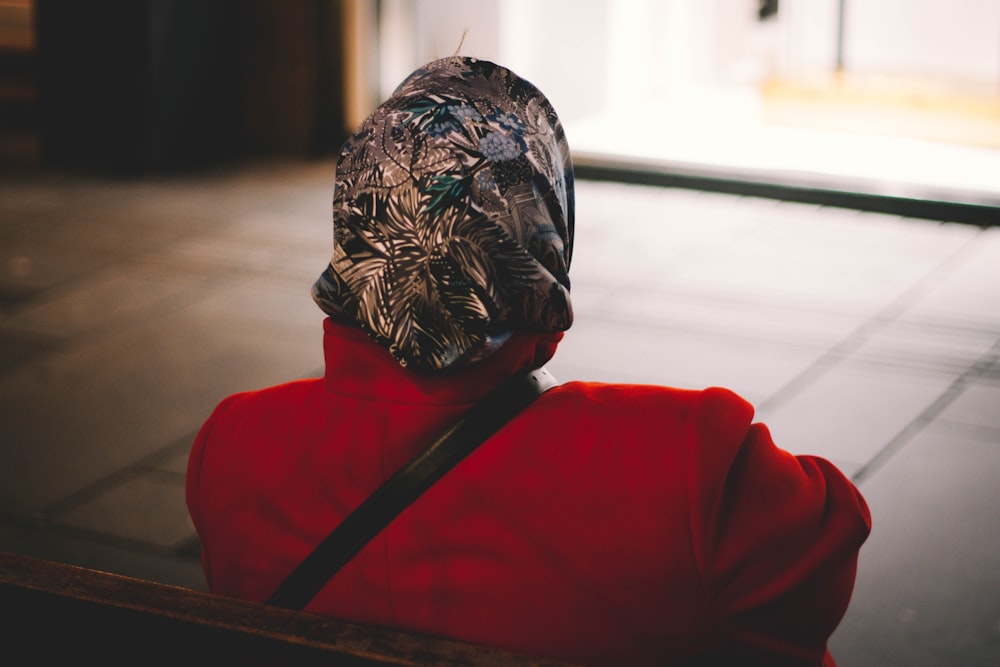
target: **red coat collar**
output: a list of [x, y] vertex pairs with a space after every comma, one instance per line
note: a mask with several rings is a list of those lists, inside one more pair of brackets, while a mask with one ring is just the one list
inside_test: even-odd
[[468, 367], [444, 373], [420, 374], [404, 369], [387, 351], [372, 340], [359, 328], [338, 323], [328, 318], [324, 322], [324, 352], [326, 364], [325, 384], [327, 391], [367, 399], [393, 403], [443, 405], [464, 405], [476, 402], [496, 386], [522, 369], [539, 367], [552, 358], [563, 333], [517, 334], [490, 356]]

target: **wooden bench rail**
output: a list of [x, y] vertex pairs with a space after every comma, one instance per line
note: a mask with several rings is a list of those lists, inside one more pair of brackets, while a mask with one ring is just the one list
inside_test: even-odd
[[562, 663], [526, 657], [461, 642], [358, 624], [75, 566], [13, 554], [0, 554], [0, 606], [3, 612], [3, 648], [5, 656], [28, 655], [28, 664], [49, 664], [48, 659], [77, 660], [86, 656], [109, 663], [186, 664], [295, 665], [486, 667], [569, 667]]

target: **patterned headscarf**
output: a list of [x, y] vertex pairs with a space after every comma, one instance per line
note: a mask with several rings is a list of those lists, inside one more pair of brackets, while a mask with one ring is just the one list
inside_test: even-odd
[[333, 204], [334, 252], [331, 262], [312, 289], [315, 301], [333, 319], [357, 323], [408, 369], [435, 371], [461, 366], [487, 356], [517, 332], [553, 332], [566, 330], [572, 323], [568, 271], [572, 252], [574, 197], [572, 162], [563, 129], [550, 103], [535, 86], [495, 63], [464, 57], [451, 57], [429, 63], [411, 74], [344, 144], [338, 160]]

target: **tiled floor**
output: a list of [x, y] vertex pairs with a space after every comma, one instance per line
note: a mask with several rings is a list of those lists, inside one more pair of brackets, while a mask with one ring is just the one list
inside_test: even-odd
[[[781, 446], [828, 457], [857, 479], [872, 506], [875, 530], [864, 548], [855, 599], [832, 645], [843, 667], [1000, 666], [1000, 230], [687, 191], [581, 181], [573, 290], [577, 319], [550, 368], [557, 377], [652, 382], [694, 387], [725, 384], [751, 399]], [[0, 192], [0, 548], [202, 589], [196, 542], [183, 502], [184, 463], [192, 435], [218, 400], [231, 392], [317, 373], [321, 366], [321, 314], [309, 298], [309, 287], [328, 259], [331, 163], [253, 165], [200, 177], [109, 182], [55, 175], [4, 175]]]

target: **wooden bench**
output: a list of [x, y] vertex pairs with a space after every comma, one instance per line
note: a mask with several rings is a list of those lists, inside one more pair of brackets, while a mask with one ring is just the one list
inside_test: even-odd
[[456, 641], [357, 624], [95, 570], [13, 554], [0, 554], [0, 600], [5, 656], [19, 656], [31, 664], [56, 664], [55, 660], [107, 664], [152, 664], [317, 665], [379, 666], [568, 667], [562, 663], [532, 658]]

